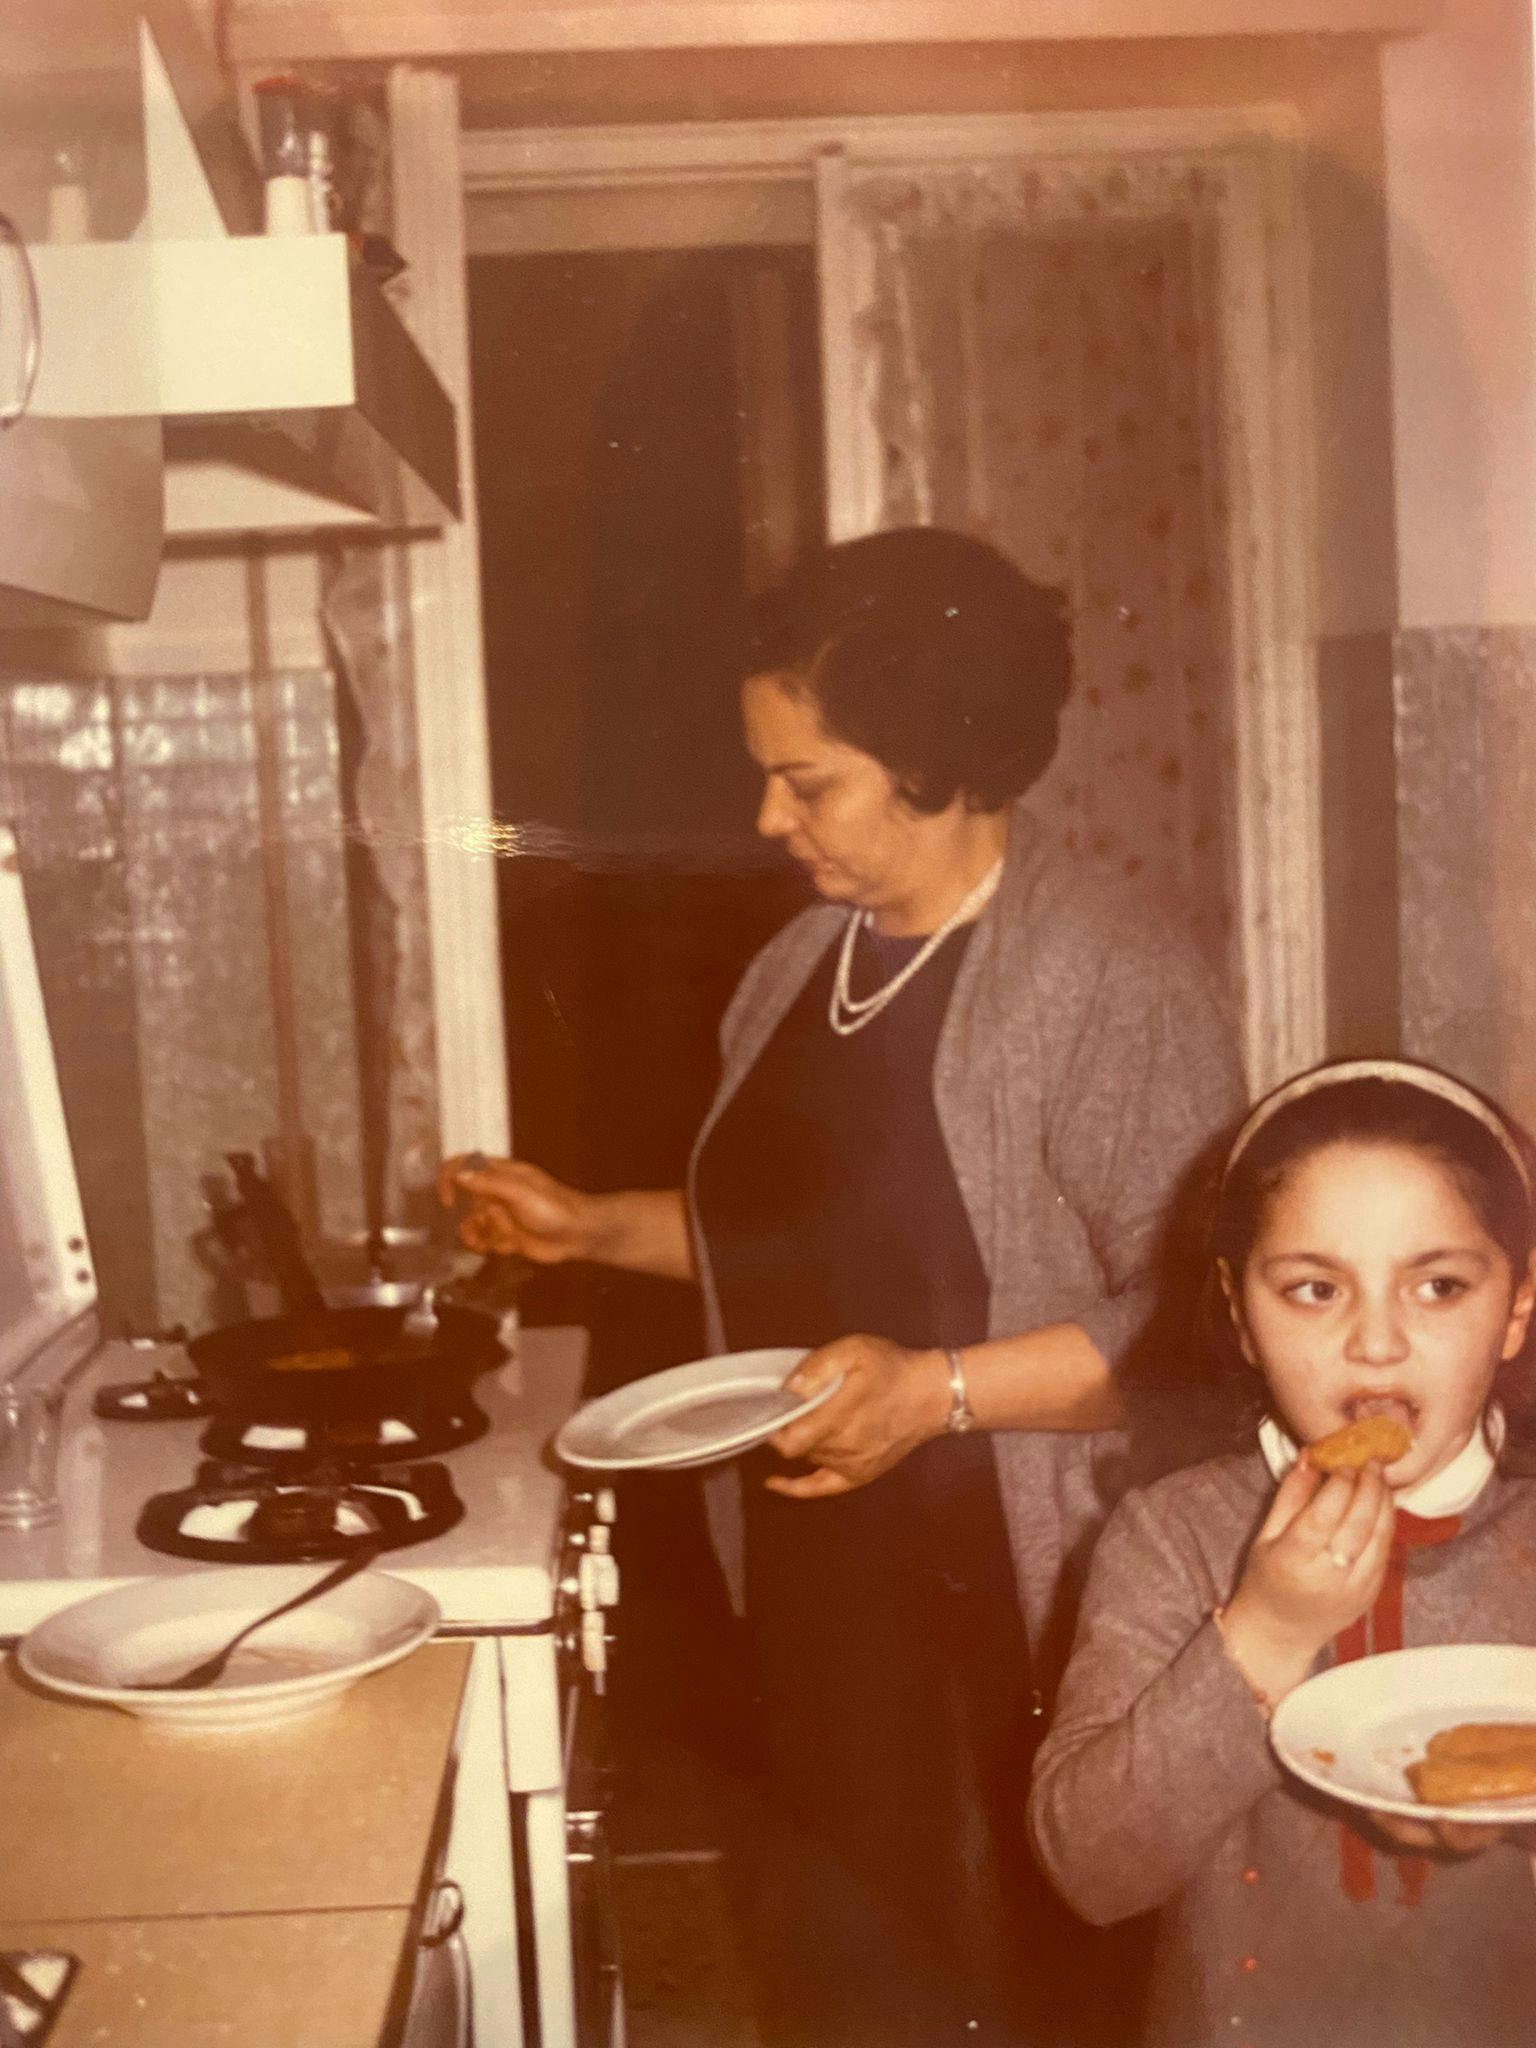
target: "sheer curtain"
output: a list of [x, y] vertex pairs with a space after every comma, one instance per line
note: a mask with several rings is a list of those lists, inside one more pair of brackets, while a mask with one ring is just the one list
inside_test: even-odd
[[1236, 981], [1230, 807], [1230, 645], [1217, 393], [1215, 215], [1223, 193], [1219, 169], [1157, 154], [1111, 161], [1073, 157], [904, 172], [846, 167], [832, 184], [867, 285], [851, 339], [880, 447], [879, 525], [934, 522], [990, 539], [1034, 578], [1067, 590], [1074, 627], [1077, 682], [1056, 761], [1033, 803], [1062, 845], [1102, 859], [1167, 898]]

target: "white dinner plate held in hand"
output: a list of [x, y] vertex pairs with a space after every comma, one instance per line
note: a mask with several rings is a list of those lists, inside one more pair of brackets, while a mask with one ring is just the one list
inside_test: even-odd
[[1453, 1805], [1428, 1804], [1415, 1798], [1405, 1768], [1423, 1757], [1430, 1735], [1463, 1723], [1536, 1722], [1536, 1648], [1513, 1645], [1456, 1645], [1423, 1647], [1376, 1655], [1336, 1666], [1301, 1684], [1280, 1703], [1271, 1721], [1271, 1741], [1281, 1763], [1304, 1783], [1348, 1804], [1424, 1821], [1438, 1819], [1498, 1825], [1536, 1821], [1536, 1795]]
[[756, 1350], [708, 1358], [652, 1374], [586, 1404], [567, 1421], [554, 1438], [555, 1453], [566, 1463], [598, 1471], [683, 1469], [718, 1462], [760, 1444], [793, 1419], [818, 1407], [841, 1383], [841, 1375], [807, 1397], [785, 1389], [784, 1381], [808, 1353], [793, 1347]]
[[68, 1697], [111, 1705], [156, 1723], [202, 1732], [237, 1731], [289, 1721], [329, 1703], [358, 1680], [408, 1655], [431, 1635], [442, 1617], [433, 1597], [403, 1580], [371, 1568], [264, 1627], [236, 1650], [213, 1684], [192, 1690], [144, 1689], [151, 1681], [184, 1673], [231, 1639], [246, 1623], [311, 1585], [333, 1567], [320, 1565], [222, 1567], [142, 1580], [87, 1598], [49, 1616], [23, 1639], [17, 1655], [22, 1671], [37, 1684]]

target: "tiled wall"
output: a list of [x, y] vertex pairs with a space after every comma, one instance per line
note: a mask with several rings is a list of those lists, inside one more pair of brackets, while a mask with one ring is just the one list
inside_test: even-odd
[[1536, 627], [1423, 629], [1398, 634], [1394, 659], [1403, 1040], [1406, 1050], [1445, 1066], [1498, 1095], [1529, 1121], [1536, 1117]]

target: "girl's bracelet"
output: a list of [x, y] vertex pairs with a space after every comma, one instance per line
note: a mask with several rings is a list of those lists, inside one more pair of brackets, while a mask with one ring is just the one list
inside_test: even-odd
[[1211, 1612], [1211, 1620], [1222, 1643], [1227, 1659], [1242, 1680], [1253, 1700], [1267, 1720], [1273, 1716], [1277, 1703], [1251, 1679], [1230, 1644], [1224, 1627], [1225, 1607], [1219, 1604]]

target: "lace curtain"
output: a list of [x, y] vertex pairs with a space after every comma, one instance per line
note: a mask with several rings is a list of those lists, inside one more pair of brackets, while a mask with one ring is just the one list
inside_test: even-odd
[[[0, 681], [0, 816], [16, 824], [30, 917], [104, 1310], [110, 1324], [207, 1323], [230, 1311], [210, 1261], [205, 1183], [226, 1176], [225, 1152], [244, 1149], [280, 1168], [286, 1127], [303, 1145], [291, 1191], [312, 1243], [358, 1237], [365, 1225], [370, 1174], [389, 1223], [422, 1220], [437, 1156], [436, 1070], [413, 709], [398, 559], [390, 549], [337, 549], [328, 566], [322, 614], [331, 666], [256, 677], [240, 673]], [[368, 991], [366, 1056], [360, 1059], [357, 989]]]
[[263, 874], [256, 690], [268, 691], [291, 918], [289, 933], [293, 1009], [303, 1018], [301, 1115], [314, 1142], [322, 1207], [340, 1228], [357, 1228], [358, 1107], [341, 870], [334, 710], [328, 676], [295, 670], [258, 683], [239, 674], [19, 681], [0, 690], [0, 812], [16, 825], [30, 917], [105, 1313], [110, 1322], [208, 1321], [213, 1282], [195, 1247], [207, 1223], [203, 1178], [223, 1172], [226, 1150], [263, 1151], [274, 1135], [277, 1071]]
[[1231, 756], [1224, 518], [1218, 438], [1215, 223], [1223, 192], [1220, 170], [1171, 156], [1111, 162], [1078, 157], [905, 173], [849, 170], [837, 182], [872, 283], [854, 338], [883, 456], [879, 524], [934, 523], [969, 531], [996, 544], [1034, 578], [1068, 591], [1078, 675], [1057, 761], [1034, 793], [1034, 805], [1064, 846], [1098, 857], [1171, 899], [1212, 955], [1237, 975], [1227, 774]]

